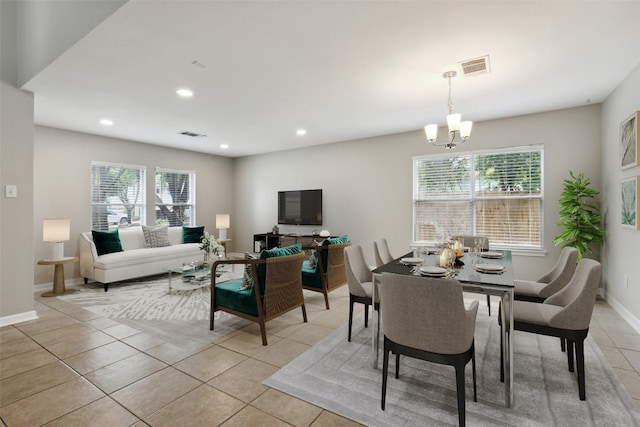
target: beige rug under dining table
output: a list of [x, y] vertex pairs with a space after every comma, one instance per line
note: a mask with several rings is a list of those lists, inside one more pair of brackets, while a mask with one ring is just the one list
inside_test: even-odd
[[[474, 260], [470, 254], [466, 253], [456, 261], [455, 267], [446, 277], [460, 281], [465, 292], [499, 296], [501, 298], [500, 311], [503, 326], [501, 331], [504, 344], [503, 351], [504, 365], [505, 403], [507, 407], [512, 407], [514, 398], [513, 381], [513, 319], [514, 281], [511, 251], [507, 250], [489, 252], [491, 258], [485, 258], [486, 255], [480, 255]], [[382, 273], [387, 273], [422, 276], [429, 277], [420, 273], [420, 267], [431, 266], [438, 266], [438, 256], [428, 251], [418, 251], [418, 254], [409, 253], [373, 270], [374, 276], [374, 283], [380, 284], [380, 277]], [[374, 368], [378, 369], [379, 327], [379, 316], [377, 321], [372, 319], [373, 348], [374, 354], [373, 362]], [[376, 286], [373, 286], [373, 298], [375, 299]], [[373, 309], [373, 316], [379, 315]], [[483, 269], [482, 264], [488, 267]]]

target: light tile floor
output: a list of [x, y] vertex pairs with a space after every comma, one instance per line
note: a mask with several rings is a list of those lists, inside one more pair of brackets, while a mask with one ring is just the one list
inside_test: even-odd
[[[267, 326], [269, 346], [262, 346], [258, 327], [254, 323], [214, 343], [192, 347], [177, 346], [54, 298], [35, 297], [35, 307], [40, 319], [0, 328], [0, 416], [3, 426], [146, 426], [204, 425], [211, 426], [352, 426], [358, 424], [308, 403], [264, 386], [262, 381], [346, 322], [348, 315], [348, 290], [346, 286], [330, 294], [331, 310], [325, 310], [321, 294], [304, 292], [309, 323], [301, 324], [301, 314], [296, 311], [271, 321]], [[597, 300], [590, 331], [630, 394], [640, 406], [640, 336], [604, 300]]]

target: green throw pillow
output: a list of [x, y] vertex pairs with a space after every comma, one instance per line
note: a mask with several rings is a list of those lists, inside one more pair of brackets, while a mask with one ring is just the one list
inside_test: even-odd
[[111, 231], [104, 231], [92, 230], [92, 234], [94, 243], [96, 247], [97, 252], [99, 256], [105, 254], [123, 251], [120, 240], [119, 235], [118, 229], [115, 229]]
[[183, 243], [201, 243], [201, 239], [204, 234], [204, 226], [183, 226]]
[[346, 234], [339, 237], [338, 237], [327, 239], [322, 243], [323, 245], [330, 244], [343, 244], [348, 242], [349, 241], [348, 234], [347, 236]]
[[260, 253], [260, 259], [283, 256], [287, 256], [296, 254], [301, 253], [302, 247], [300, 243], [280, 248], [275, 248], [264, 250]]

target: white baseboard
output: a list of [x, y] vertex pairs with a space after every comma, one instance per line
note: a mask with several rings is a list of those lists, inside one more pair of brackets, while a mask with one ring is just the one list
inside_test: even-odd
[[614, 298], [610, 296], [606, 296], [608, 297], [604, 298], [611, 307], [626, 321], [640, 334], [640, 319], [628, 310]]
[[8, 316], [0, 317], [0, 327], [11, 325], [27, 321], [32, 320], [38, 319], [37, 312], [35, 311], [27, 311], [29, 312], [20, 313], [13, 315]]

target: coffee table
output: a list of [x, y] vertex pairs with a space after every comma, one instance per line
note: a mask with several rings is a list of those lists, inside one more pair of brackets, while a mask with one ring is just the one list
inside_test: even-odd
[[[211, 285], [211, 264], [205, 267], [201, 265], [194, 267], [188, 265], [168, 266], [163, 269], [168, 273], [168, 291], [188, 291], [197, 289]], [[218, 279], [217, 282], [232, 280], [243, 276], [243, 272], [237, 273], [231, 269], [231, 265], [218, 266], [216, 275]], [[174, 275], [180, 278], [180, 280], [174, 280]]]

